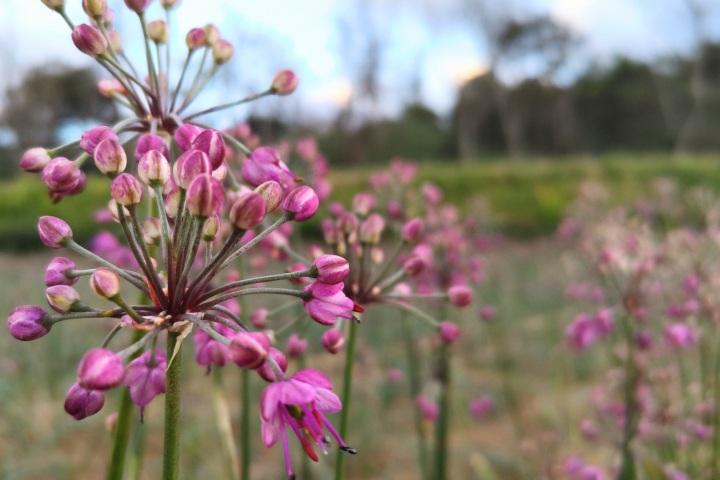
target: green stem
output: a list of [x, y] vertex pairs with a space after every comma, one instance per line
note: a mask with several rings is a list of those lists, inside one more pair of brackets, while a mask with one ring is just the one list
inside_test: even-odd
[[[403, 314], [402, 322], [403, 334], [405, 344], [411, 401], [414, 403], [421, 390], [419, 366], [420, 366], [419, 355], [413, 329], [407, 314]], [[417, 450], [420, 473], [421, 480], [425, 480], [428, 478], [427, 463], [428, 458], [426, 429], [421, 412], [416, 406], [414, 409], [414, 421], [417, 438]]]
[[[180, 396], [181, 350], [179, 350], [166, 372], [165, 420], [164, 435], [163, 470], [163, 480], [177, 480], [179, 476], [180, 410], [181, 403]], [[171, 359], [173, 355], [179, 334], [169, 332], [167, 344], [167, 358]]]
[[[113, 439], [111, 454], [110, 463], [106, 477], [107, 480], [122, 480], [124, 471], [126, 453], [129, 441], [131, 426], [131, 420], [134, 410], [134, 406], [130, 398], [129, 389], [123, 388], [121, 394], [117, 422]], [[142, 339], [144, 332], [140, 330], [134, 330], [131, 341], [131, 345]], [[139, 351], [132, 356], [133, 359], [140, 355]]]
[[242, 389], [241, 396], [242, 400], [241, 405], [241, 424], [240, 433], [241, 447], [240, 466], [241, 474], [240, 478], [243, 480], [250, 480], [251, 448], [250, 450], [251, 434], [251, 425], [250, 404], [251, 400], [250, 383], [250, 371], [242, 368], [241, 373]]
[[[345, 363], [343, 382], [343, 391], [342, 398], [343, 408], [341, 414], [341, 421], [339, 431], [340, 437], [346, 439], [349, 426], [349, 419], [350, 403], [352, 391], [352, 381], [356, 342], [357, 336], [357, 321], [350, 321], [350, 328]], [[335, 473], [335, 480], [341, 480], [344, 475], [344, 461], [346, 454], [339, 450], [337, 457]]]
[[638, 375], [634, 360], [635, 337], [633, 329], [629, 322], [629, 318], [626, 317], [623, 322], [624, 331], [627, 349], [627, 355], [625, 369], [625, 397], [624, 401], [625, 405], [625, 421], [621, 446], [621, 464], [617, 479], [620, 480], [635, 480], [637, 477], [633, 452], [630, 445], [635, 433], [636, 414], [637, 406], [635, 400], [635, 391]]
[[230, 478], [235, 479], [239, 477], [237, 447], [233, 438], [228, 405], [226, 400], [222, 378], [222, 373], [219, 368], [215, 368], [211, 371], [213, 378], [213, 392], [215, 412], [218, 426], [218, 430], [223, 448], [223, 454], [225, 462], [226, 475]]
[[450, 354], [448, 345], [444, 343], [440, 347], [438, 354], [438, 362], [436, 375], [441, 385], [441, 391], [438, 402], [439, 414], [436, 425], [435, 434], [435, 480], [443, 480], [447, 478], [448, 432], [450, 413], [450, 379], [449, 358]]

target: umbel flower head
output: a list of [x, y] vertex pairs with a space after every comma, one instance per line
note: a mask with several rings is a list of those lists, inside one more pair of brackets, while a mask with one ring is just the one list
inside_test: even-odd
[[[87, 178], [80, 168], [89, 158], [108, 181], [108, 211], [102, 216], [119, 224], [126, 247], [106, 232], [92, 251], [75, 242], [70, 224], [59, 218], [44, 215], [38, 222], [39, 237], [46, 246], [84, 257], [92, 266], [79, 270], [73, 260], [58, 256], [48, 265], [45, 277], [47, 301], [57, 314], [38, 306], [19, 306], [8, 317], [7, 326], [13, 337], [27, 342], [47, 335], [55, 324], [80, 318], [99, 318], [113, 322], [113, 331], [99, 348], [92, 348], [83, 356], [77, 371], [77, 381], [66, 394], [65, 411], [78, 420], [97, 413], [104, 404], [104, 391], [121, 386], [129, 388], [130, 398], [141, 410], [167, 389], [165, 370], [172, 366], [171, 350], [166, 356], [156, 349], [165, 335], [180, 342], [194, 329], [197, 363], [208, 368], [232, 362], [293, 393], [288, 398], [302, 412], [304, 408], [314, 416], [294, 419], [324, 444], [323, 428], [334, 432], [320, 414], [341, 408], [336, 402], [329, 411], [322, 399], [333, 395], [323, 374], [301, 375], [285, 380], [286, 355], [271, 346], [270, 335], [244, 323], [233, 305], [238, 297], [253, 295], [283, 295], [305, 303], [319, 323], [332, 324], [337, 316], [348, 318], [355, 306], [337, 287], [347, 274], [347, 262], [339, 256], [319, 257], [315, 265], [286, 272], [255, 277], [233, 271], [234, 262], [295, 221], [304, 221], [316, 214], [320, 198], [314, 190], [291, 172], [275, 149], [253, 145], [254, 151], [231, 135], [195, 123], [195, 118], [271, 95], [288, 95], [297, 87], [297, 77], [287, 70], [275, 77], [267, 90], [221, 105], [192, 113], [191, 107], [205, 85], [233, 55], [232, 45], [221, 38], [213, 25], [191, 29], [186, 38], [187, 55], [181, 75], [172, 75], [161, 60], [172, 35], [166, 22], [145, 22], [150, 0], [125, 0], [125, 5], [137, 15], [145, 44], [156, 43], [157, 56], [147, 49], [147, 78], [133, 74], [144, 70], [128, 63], [105, 1], [89, 0], [82, 3], [93, 24], [74, 25], [64, 10], [64, 2], [44, 2], [63, 17], [72, 29], [71, 38], [80, 51], [94, 58], [114, 78], [101, 84], [101, 91], [117, 101], [131, 115], [115, 126], [99, 126], [86, 131], [76, 143], [52, 149], [34, 148], [25, 153], [20, 165], [27, 171], [40, 172], [54, 202], [82, 191]], [[84, 278], [99, 301], [113, 304], [96, 307], [83, 304], [73, 285]], [[115, 348], [121, 331], [139, 330], [145, 333], [140, 340], [122, 349]], [[316, 279], [311, 289], [271, 287], [272, 281]], [[227, 163], [237, 152], [246, 158], [242, 167]], [[149, 299], [148, 304], [135, 304], [128, 299], [141, 296]], [[230, 282], [220, 277], [229, 270], [235, 275]], [[161, 4], [168, 10], [178, 2], [164, 0]], [[314, 393], [312, 399], [304, 394], [311, 388]], [[318, 301], [328, 304], [317, 309]]]

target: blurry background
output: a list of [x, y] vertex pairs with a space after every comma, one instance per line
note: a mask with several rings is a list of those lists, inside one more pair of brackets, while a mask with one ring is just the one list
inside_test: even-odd
[[[395, 155], [446, 161], [482, 161], [491, 157], [520, 158], [618, 152], [684, 152], [713, 151], [720, 147], [720, 137], [715, 133], [720, 115], [720, 4], [711, 0], [512, 0], [500, 2], [489, 0], [327, 0], [246, 2], [233, 0], [184, 0], [175, 33], [179, 41], [189, 28], [213, 21], [236, 47], [235, 58], [213, 85], [216, 95], [242, 96], [265, 88], [276, 69], [293, 68], [301, 78], [300, 89], [290, 98], [264, 100], [214, 118], [221, 127], [247, 120], [269, 141], [282, 137], [315, 134], [333, 164], [381, 163]], [[0, 25], [0, 67], [4, 73], [0, 81], [0, 163], [4, 177], [15, 173], [18, 155], [24, 148], [69, 140], [88, 125], [109, 121], [117, 112], [97, 95], [94, 83], [104, 75], [72, 45], [66, 24], [39, 1], [5, 0]], [[134, 17], [116, 7], [118, 26], [130, 55], [138, 54]], [[69, 1], [67, 9], [75, 20], [83, 18], [79, 2]], [[177, 49], [174, 58], [179, 69], [185, 54]], [[213, 95], [207, 95], [204, 102], [213, 104]]]

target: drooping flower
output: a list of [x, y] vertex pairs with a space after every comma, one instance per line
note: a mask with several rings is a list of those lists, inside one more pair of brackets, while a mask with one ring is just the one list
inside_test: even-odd
[[332, 390], [332, 385], [328, 377], [320, 371], [309, 369], [297, 371], [292, 377], [277, 381], [264, 390], [260, 400], [262, 439], [267, 448], [272, 446], [281, 438], [286, 464], [286, 470], [289, 478], [294, 479], [286, 427], [290, 428], [300, 441], [305, 452], [313, 461], [319, 461], [313, 443], [325, 453], [330, 443], [325, 430], [337, 441], [341, 450], [354, 454], [356, 451], [345, 444], [343, 440], [323, 414], [339, 412], [343, 407], [338, 397]]
[[304, 302], [307, 313], [314, 320], [323, 325], [333, 325], [338, 317], [350, 319], [353, 317], [350, 314], [354, 307], [354, 302], [343, 293], [344, 283], [330, 284], [326, 284], [315, 281], [303, 289], [310, 294], [310, 299]]

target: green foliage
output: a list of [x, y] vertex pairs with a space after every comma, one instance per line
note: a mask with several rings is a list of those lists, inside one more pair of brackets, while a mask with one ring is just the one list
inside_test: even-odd
[[[566, 207], [575, 197], [581, 184], [589, 180], [597, 180], [608, 186], [617, 204], [631, 202], [647, 193], [653, 180], [659, 177], [667, 177], [675, 180], [682, 190], [697, 185], [720, 186], [720, 170], [716, 159], [710, 156], [673, 159], [665, 155], [643, 156], [615, 155], [600, 159], [581, 159], [562, 161], [543, 159], [521, 162], [497, 161], [462, 164], [442, 162], [421, 164], [417, 182], [431, 181], [445, 191], [445, 200], [467, 211], [474, 210], [479, 197], [484, 198], [490, 206], [487, 221], [500, 232], [516, 237], [532, 237], [552, 233], [562, 218]], [[41, 247], [36, 231], [38, 217], [44, 215], [57, 216], [67, 221], [80, 241], [88, 239], [97, 229], [94, 219], [95, 211], [104, 207], [109, 199], [107, 179], [90, 176], [84, 195], [64, 199], [57, 205], [51, 204], [44, 187], [38, 178], [25, 175], [15, 181], [2, 184], [0, 191], [0, 249], [32, 249]], [[330, 200], [349, 204], [355, 194], [366, 189], [369, 175], [380, 170], [375, 168], [335, 169], [330, 177], [334, 187]], [[305, 235], [319, 235], [318, 219], [312, 219], [301, 226]]]

